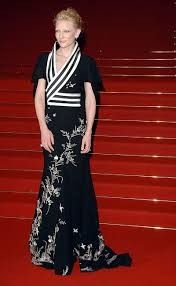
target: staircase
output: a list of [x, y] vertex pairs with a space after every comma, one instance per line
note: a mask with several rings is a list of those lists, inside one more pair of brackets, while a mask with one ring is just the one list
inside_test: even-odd
[[[97, 104], [97, 108], [96, 131], [93, 138], [94, 144], [91, 159], [91, 169], [99, 208], [100, 220], [101, 224], [112, 224], [124, 226], [172, 229], [176, 231], [176, 108], [175, 61], [174, 54], [150, 54], [149, 58], [133, 59], [96, 59], [104, 82], [105, 90], [100, 95], [100, 100]], [[38, 123], [35, 114], [32, 97], [32, 87], [27, 75], [31, 69], [26, 67], [20, 72], [18, 68], [16, 74], [12, 77], [4, 76], [0, 80], [0, 217], [32, 218], [34, 211], [40, 180], [42, 165], [42, 155], [40, 147], [40, 137]]]

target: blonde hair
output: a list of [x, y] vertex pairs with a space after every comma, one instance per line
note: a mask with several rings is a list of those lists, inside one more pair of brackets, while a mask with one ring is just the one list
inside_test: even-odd
[[73, 8], [69, 7], [69, 8], [62, 10], [56, 14], [56, 15], [53, 21], [54, 25], [55, 25], [58, 20], [72, 20], [78, 29], [84, 30], [83, 29], [83, 22], [81, 17], [77, 11]]

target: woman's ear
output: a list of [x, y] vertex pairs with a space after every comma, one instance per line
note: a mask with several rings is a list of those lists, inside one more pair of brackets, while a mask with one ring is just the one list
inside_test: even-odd
[[81, 29], [77, 29], [77, 31], [75, 37], [77, 40], [81, 32]]

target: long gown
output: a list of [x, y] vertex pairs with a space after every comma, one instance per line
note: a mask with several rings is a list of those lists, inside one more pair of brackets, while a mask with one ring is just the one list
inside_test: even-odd
[[[110, 268], [122, 265], [127, 266], [131, 266], [131, 258], [128, 253], [121, 254], [117, 254], [104, 243], [104, 239], [99, 227], [99, 223], [96, 199], [90, 172], [89, 159], [90, 155], [80, 153], [82, 139], [86, 129], [85, 95], [84, 88], [84, 82], [90, 82], [96, 97], [101, 81], [94, 59], [86, 54], [79, 53], [79, 58], [73, 72], [65, 77], [65, 83], [58, 92], [50, 100], [46, 99], [45, 117], [47, 125], [54, 135], [54, 150], [51, 154], [43, 148], [44, 161], [44, 165], [37, 202], [30, 234], [29, 243], [32, 260], [33, 264], [42, 266], [48, 268], [54, 269], [55, 274], [66, 275], [70, 274], [73, 268], [74, 262], [78, 259], [80, 267], [80, 271], [93, 271], [103, 268]], [[57, 73], [55, 63], [49, 69], [49, 56], [51, 66], [51, 60], [55, 60], [56, 46], [51, 57], [51, 53], [44, 53], [39, 57], [33, 72], [34, 94], [39, 79], [43, 77], [46, 81], [46, 91], [52, 77], [55, 79], [63, 70]]]

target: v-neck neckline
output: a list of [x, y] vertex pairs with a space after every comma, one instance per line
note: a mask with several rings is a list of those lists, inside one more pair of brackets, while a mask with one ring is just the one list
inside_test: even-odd
[[[56, 71], [57, 75], [60, 71], [60, 69], [61, 71], [67, 62], [68, 61], [68, 57], [65, 62], [64, 62], [60, 68], [58, 68], [57, 61], [55, 58]], [[70, 58], [70, 57], [69, 56], [69, 58]]]
[[69, 61], [72, 56], [75, 52], [76, 49], [78, 45], [76, 43], [70, 55], [62, 66], [59, 70], [57, 69], [56, 60], [56, 53], [57, 49], [56, 48], [57, 42], [56, 42], [54, 50], [54, 68], [55, 74], [59, 75], [63, 70]]

